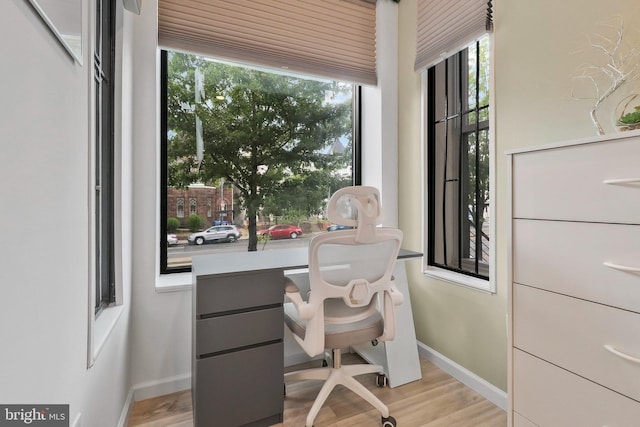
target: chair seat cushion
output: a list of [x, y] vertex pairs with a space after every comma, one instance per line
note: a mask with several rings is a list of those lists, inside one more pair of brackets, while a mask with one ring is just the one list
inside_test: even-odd
[[[325, 340], [324, 347], [328, 349], [342, 349], [357, 344], [373, 340], [381, 336], [384, 331], [384, 321], [382, 315], [376, 310], [369, 310], [369, 306], [358, 309], [351, 308], [345, 305], [342, 299], [327, 299], [325, 303], [325, 314], [334, 320], [330, 322], [325, 321]], [[284, 310], [285, 323], [292, 332], [303, 340], [306, 332], [306, 321], [300, 319], [293, 303], [284, 303]], [[355, 322], [353, 315], [361, 317], [369, 311], [372, 312]], [[344, 320], [340, 321], [341, 316]]]

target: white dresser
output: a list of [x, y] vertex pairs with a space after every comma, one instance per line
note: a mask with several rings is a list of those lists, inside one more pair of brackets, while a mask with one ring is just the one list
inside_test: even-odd
[[640, 427], [640, 133], [634, 132], [508, 152], [510, 206], [511, 214], [509, 266], [509, 426], [518, 427], [615, 427]]

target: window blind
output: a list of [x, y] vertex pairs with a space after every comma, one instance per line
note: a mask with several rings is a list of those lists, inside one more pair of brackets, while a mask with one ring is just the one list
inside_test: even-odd
[[366, 84], [376, 84], [376, 66], [375, 43], [376, 27], [375, 2], [364, 0], [294, 0], [261, 1], [252, 0], [158, 0], [158, 43], [160, 47], [290, 70], [334, 79]]
[[492, 2], [485, 0], [418, 0], [417, 46], [415, 67], [416, 71], [424, 69], [452, 55], [485, 33], [492, 30]]

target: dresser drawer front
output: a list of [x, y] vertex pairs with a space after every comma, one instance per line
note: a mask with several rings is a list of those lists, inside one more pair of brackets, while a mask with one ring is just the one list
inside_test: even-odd
[[[283, 361], [283, 343], [269, 345], [197, 360], [195, 362], [197, 375], [194, 387], [195, 426], [238, 426], [253, 423], [260, 420], [278, 417], [280, 422], [283, 411], [283, 378], [284, 374]], [[272, 425], [276, 422], [260, 423], [260, 425]]]
[[196, 334], [196, 357], [204, 355], [272, 341], [282, 340], [284, 332], [284, 319], [282, 306], [276, 308], [266, 309], [211, 318], [198, 320]]
[[614, 426], [637, 426], [640, 419], [640, 403], [584, 379], [523, 352], [514, 350], [514, 380], [513, 394], [514, 410], [528, 420], [541, 427], [552, 426], [570, 426], [591, 427]]
[[196, 293], [197, 297], [195, 305], [196, 311], [196, 316], [229, 311], [248, 309], [259, 306], [284, 303], [284, 274], [282, 270], [276, 271], [267, 271], [198, 276]]
[[[622, 310], [516, 284], [513, 290], [513, 312], [514, 346], [518, 348], [627, 396], [640, 401], [640, 315]], [[626, 359], [607, 350], [604, 346], [610, 346], [614, 349], [638, 359], [638, 364]]]
[[640, 178], [640, 140], [625, 139], [524, 153], [513, 157], [514, 176], [513, 181], [513, 208], [515, 218], [534, 218], [624, 223], [640, 224], [640, 184], [622, 185], [606, 185], [604, 180]]
[[622, 271], [605, 266], [605, 262], [640, 269], [640, 226], [630, 225], [529, 220], [514, 220], [513, 227], [514, 244], [513, 249], [514, 282], [549, 290], [633, 311], [640, 313], [640, 274]]

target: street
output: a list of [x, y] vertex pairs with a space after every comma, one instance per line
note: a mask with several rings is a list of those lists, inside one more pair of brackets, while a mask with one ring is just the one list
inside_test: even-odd
[[[190, 265], [192, 255], [228, 253], [231, 252], [246, 252], [248, 247], [248, 239], [244, 238], [232, 243], [222, 243], [204, 244], [200, 246], [181, 244], [167, 248], [167, 263], [169, 268], [187, 265]], [[283, 249], [308, 246], [311, 239], [316, 233], [304, 234], [295, 239], [273, 239], [266, 242], [266, 244], [262, 242], [258, 242], [257, 250]]]

